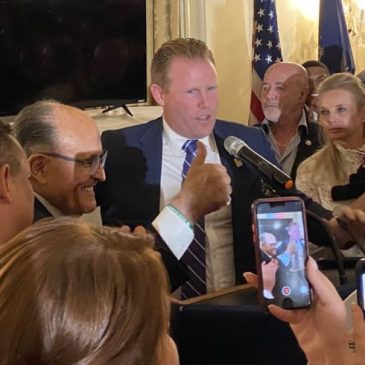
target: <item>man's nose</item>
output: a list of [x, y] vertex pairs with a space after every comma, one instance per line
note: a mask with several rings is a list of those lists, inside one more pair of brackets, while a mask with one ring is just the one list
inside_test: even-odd
[[269, 87], [266, 92], [266, 97], [269, 99], [276, 99], [278, 94], [275, 89], [276, 88], [270, 87]]
[[200, 108], [204, 108], [208, 107], [209, 103], [208, 102], [208, 96], [206, 92], [202, 91], [201, 93], [200, 91], [199, 98], [199, 104], [198, 104]]
[[106, 179], [106, 174], [104, 168], [101, 163], [99, 163], [97, 168], [95, 172], [95, 173], [91, 176], [98, 181], [105, 181]]

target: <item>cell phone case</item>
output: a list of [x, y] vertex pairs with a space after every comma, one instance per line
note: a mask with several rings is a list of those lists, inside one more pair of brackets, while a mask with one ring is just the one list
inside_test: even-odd
[[253, 225], [257, 270], [259, 281], [259, 292], [261, 305], [265, 308], [272, 303], [287, 309], [307, 307], [311, 305], [311, 293], [310, 286], [307, 280], [305, 265], [308, 257], [307, 248], [307, 238], [304, 208], [301, 198], [291, 197], [284, 198], [269, 198], [256, 200], [252, 207]]

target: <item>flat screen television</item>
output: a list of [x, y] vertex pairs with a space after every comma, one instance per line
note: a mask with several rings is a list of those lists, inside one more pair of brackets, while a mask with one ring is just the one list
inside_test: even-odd
[[147, 97], [146, 54], [146, 0], [1, 0], [0, 5], [0, 115], [11, 115], [17, 113], [23, 106], [40, 99], [51, 98], [81, 107], [112, 106], [145, 101]]

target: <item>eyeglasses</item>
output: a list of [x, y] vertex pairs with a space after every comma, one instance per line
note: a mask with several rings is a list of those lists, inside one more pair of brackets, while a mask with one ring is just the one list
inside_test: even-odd
[[103, 168], [104, 168], [108, 153], [108, 152], [109, 151], [105, 150], [98, 156], [92, 157], [93, 158], [83, 159], [79, 159], [62, 155], [62, 154], [47, 152], [39, 152], [39, 154], [42, 154], [50, 157], [62, 159], [66, 161], [75, 162], [85, 167], [90, 169], [90, 174], [93, 175], [97, 170], [99, 166], [99, 165]]

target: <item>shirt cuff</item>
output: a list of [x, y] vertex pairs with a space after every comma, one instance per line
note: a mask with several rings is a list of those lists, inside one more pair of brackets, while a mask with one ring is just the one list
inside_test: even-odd
[[153, 226], [162, 238], [172, 252], [179, 261], [194, 238], [194, 233], [188, 225], [172, 210], [167, 207], [165, 207], [159, 214], [152, 223]]

